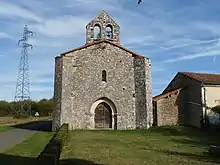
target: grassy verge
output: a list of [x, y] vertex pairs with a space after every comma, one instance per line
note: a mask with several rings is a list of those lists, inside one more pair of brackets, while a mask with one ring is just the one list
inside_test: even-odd
[[8, 126], [0, 126], [0, 132], [5, 132], [9, 130], [14, 129], [12, 127]]
[[190, 129], [182, 127], [167, 128], [163, 128], [150, 130], [120, 131], [78, 131], [70, 132], [69, 142], [67, 146], [64, 147], [60, 163], [61, 165], [82, 164], [102, 164], [117, 165], [121, 164], [132, 165], [170, 165], [187, 165], [191, 164], [198, 165], [216, 165], [219, 160], [204, 153], [209, 145], [210, 144], [218, 143], [219, 137], [216, 136], [206, 135], [194, 129]]
[[7, 150], [5, 153], [1, 154], [0, 155], [0, 164], [20, 165], [33, 164], [36, 158], [44, 148], [54, 134], [53, 132], [38, 132], [28, 139], [17, 145], [11, 149]]

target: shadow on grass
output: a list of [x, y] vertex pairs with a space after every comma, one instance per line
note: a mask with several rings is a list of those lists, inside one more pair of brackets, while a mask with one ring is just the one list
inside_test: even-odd
[[211, 145], [219, 145], [219, 141], [217, 137], [216, 139], [209, 137], [210, 138], [206, 137], [202, 137], [199, 139], [200, 138], [195, 139], [197, 138], [191, 139], [180, 139], [182, 140], [174, 139], [170, 140], [176, 143], [179, 143], [189, 145], [192, 147], [200, 147], [204, 148], [205, 147], [209, 147]]
[[202, 129], [204, 130], [200, 129], [190, 126], [168, 126], [152, 127], [149, 130], [149, 131], [154, 132], [158, 132], [163, 134], [164, 135], [181, 136], [183, 136], [187, 134], [192, 136], [205, 135], [203, 134], [208, 135], [206, 134], [212, 135], [216, 135], [216, 134], [220, 135], [220, 125], [210, 125], [209, 127]]
[[27, 157], [23, 157], [14, 155], [10, 155], [0, 154], [0, 164], [3, 165], [30, 165], [35, 163], [36, 159]]
[[38, 131], [51, 132], [52, 130], [52, 121], [50, 120], [42, 120], [40, 121], [34, 121], [22, 124], [19, 124], [11, 126], [11, 127], [15, 128], [24, 129]]
[[220, 132], [218, 131], [202, 131], [198, 129], [192, 127], [174, 126], [167, 126], [163, 127], [157, 127], [150, 129], [151, 132], [155, 132], [164, 136], [173, 136], [173, 137], [177, 136], [181, 136], [184, 137], [180, 140], [175, 139], [171, 139], [175, 142], [177, 142], [185, 144], [189, 144], [199, 146], [216, 145], [220, 145], [220, 141], [219, 140], [220, 136]]
[[[14, 155], [10, 155], [0, 154], [0, 165], [38, 165], [37, 159], [36, 158], [26, 157], [18, 156]], [[60, 160], [59, 165], [101, 165], [103, 164], [98, 164], [91, 161], [80, 159], [69, 159], [65, 160]]]
[[200, 154], [193, 153], [189, 153], [183, 152], [172, 151], [161, 149], [162, 150], [152, 149], [148, 149], [154, 151], [155, 151], [169, 155], [178, 156], [184, 157], [188, 159], [196, 160], [197, 161], [211, 163], [220, 164], [220, 158], [216, 156], [210, 155], [210, 154], [205, 152]]
[[65, 160], [60, 160], [59, 165], [105, 165], [103, 164], [99, 164], [92, 161], [80, 159], [69, 159]]
[[[208, 152], [210, 145], [216, 145], [216, 146], [220, 145], [220, 135], [219, 131], [207, 130], [203, 131], [192, 127], [176, 126], [166, 126], [162, 127], [156, 127], [149, 130], [153, 132], [160, 134], [164, 136], [168, 136], [173, 137], [170, 141], [177, 143], [186, 145], [190, 145], [191, 147], [195, 147], [204, 148], [205, 153], [191, 153], [183, 152], [171, 151], [163, 149], [157, 150], [158, 149], [145, 148], [146, 150], [150, 150], [159, 152], [164, 153], [170, 155], [186, 157], [192, 159], [199, 161], [215, 163], [220, 164], [220, 158], [216, 157], [217, 156], [212, 155]], [[182, 138], [174, 138], [178, 136]]]
[[202, 134], [205, 132], [203, 132], [198, 129], [192, 127], [176, 126], [163, 126], [159, 127], [153, 127], [148, 130], [151, 132], [156, 132], [166, 136], [187, 136], [185, 135], [190, 136], [197, 136]]

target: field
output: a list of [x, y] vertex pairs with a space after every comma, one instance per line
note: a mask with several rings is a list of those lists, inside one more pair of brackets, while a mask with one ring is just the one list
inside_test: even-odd
[[146, 131], [145, 130], [125, 131], [76, 131], [70, 132], [70, 137], [68, 145], [65, 146], [61, 155], [60, 165], [86, 165], [90, 164], [97, 165], [105, 164], [114, 165], [190, 165], [217, 165], [220, 161], [216, 158], [207, 154], [207, 149], [209, 145], [218, 143], [219, 136], [213, 135], [206, 135], [192, 128], [176, 127], [166, 127], [162, 128], [154, 129]]
[[18, 124], [21, 124], [34, 121], [41, 120], [48, 120], [52, 117], [41, 117], [35, 118], [37, 117], [31, 117], [19, 119], [13, 119], [13, 117], [0, 117], [0, 126], [10, 126]]
[[43, 117], [35, 118], [37, 117], [32, 117], [21, 119], [13, 119], [13, 117], [0, 117], [0, 132], [4, 132], [12, 129], [21, 124], [23, 124], [33, 122], [41, 120], [50, 120], [51, 117]]

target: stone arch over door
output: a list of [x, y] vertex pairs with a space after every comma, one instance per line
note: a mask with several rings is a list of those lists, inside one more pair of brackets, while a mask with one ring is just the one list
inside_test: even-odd
[[90, 124], [92, 129], [117, 129], [117, 111], [114, 103], [110, 100], [106, 98], [102, 98], [97, 100], [93, 103], [90, 113], [91, 111]]

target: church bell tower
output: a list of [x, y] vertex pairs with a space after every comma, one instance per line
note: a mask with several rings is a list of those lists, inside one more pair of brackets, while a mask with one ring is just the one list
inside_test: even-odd
[[104, 39], [109, 40], [113, 42], [118, 43], [120, 42], [120, 29], [119, 25], [115, 22], [109, 14], [103, 10], [91, 21], [91, 22], [87, 24], [86, 29], [86, 43], [90, 43]]

